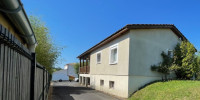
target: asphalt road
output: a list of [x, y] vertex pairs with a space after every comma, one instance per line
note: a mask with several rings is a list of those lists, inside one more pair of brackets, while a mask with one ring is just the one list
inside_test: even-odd
[[116, 98], [101, 92], [88, 88], [81, 86], [80, 86], [78, 82], [53, 82], [52, 86], [53, 88], [53, 92], [51, 98], [52, 96], [52, 100], [120, 100]]

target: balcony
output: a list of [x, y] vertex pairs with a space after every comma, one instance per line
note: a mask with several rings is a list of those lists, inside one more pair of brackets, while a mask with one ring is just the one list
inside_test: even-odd
[[82, 66], [84, 67], [80, 67], [79, 71], [80, 69], [79, 73], [82, 74], [89, 74], [90, 72], [90, 67], [88, 66]]
[[79, 58], [80, 61], [79, 66], [80, 64], [79, 70], [79, 74], [89, 74], [90, 72], [90, 56], [88, 55], [86, 56], [84, 56]]

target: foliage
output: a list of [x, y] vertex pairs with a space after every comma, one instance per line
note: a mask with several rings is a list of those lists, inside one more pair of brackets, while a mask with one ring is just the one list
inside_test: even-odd
[[55, 72], [63, 69], [59, 67], [57, 68], [58, 67], [54, 68], [53, 67], [53, 72]]
[[177, 46], [176, 47], [174, 51], [174, 59], [173, 64], [170, 69], [175, 71], [175, 72], [177, 76], [177, 78], [182, 79], [189, 79], [194, 76], [198, 71], [199, 73], [199, 67], [197, 63], [199, 63], [196, 61], [198, 61], [197, 57], [195, 55], [196, 50], [194, 46], [189, 42], [185, 41], [183, 41], [179, 47], [179, 45]]
[[[196, 63], [197, 61], [197, 66], [200, 67], [200, 52], [197, 56], [197, 60]], [[200, 80], [200, 69], [196, 74], [198, 80]]]
[[60, 52], [58, 48], [58, 46], [54, 45], [52, 39], [51, 41], [51, 37], [49, 33], [49, 30], [42, 21], [38, 17], [34, 16], [30, 16], [29, 19], [31, 24], [37, 40], [38, 44], [35, 51], [36, 51], [36, 56], [37, 62], [38, 62], [42, 65], [46, 67], [46, 68], [51, 74], [53, 71], [53, 66], [55, 65], [56, 61], [56, 60], [60, 54]]
[[151, 68], [153, 71], [157, 71], [162, 73], [165, 74], [165, 78], [168, 73], [169, 75], [170, 70], [169, 67], [171, 67], [173, 59], [169, 56], [171, 55], [169, 55], [164, 52], [162, 52], [161, 55], [163, 59], [163, 60], [159, 65], [155, 65], [151, 66]]
[[199, 95], [200, 89], [200, 81], [190, 81], [186, 80], [188, 81], [176, 81], [160, 82], [154, 83], [138, 91], [132, 95], [129, 99], [130, 100], [200, 100], [200, 93]]
[[79, 68], [80, 64], [79, 63], [75, 63], [74, 66], [76, 75], [77, 74], [79, 74]]
[[162, 52], [161, 56], [163, 57], [163, 61], [157, 66], [155, 65], [151, 66], [151, 68], [153, 71], [157, 71], [165, 74], [166, 75], [171, 71], [175, 71], [176, 75], [178, 79], [190, 79], [194, 76], [197, 76], [197, 74], [200, 74], [200, 61], [199, 57], [195, 56], [196, 49], [195, 48], [191, 43], [187, 41], [183, 41], [181, 44], [177, 44], [173, 51], [174, 56], [171, 59], [169, 55], [168, 55], [163, 52]]

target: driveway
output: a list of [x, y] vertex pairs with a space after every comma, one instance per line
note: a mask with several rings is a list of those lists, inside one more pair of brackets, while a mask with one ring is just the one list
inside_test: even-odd
[[120, 100], [116, 98], [111, 96], [95, 90], [88, 88], [80, 86], [78, 82], [53, 82], [52, 86], [53, 86], [52, 100]]

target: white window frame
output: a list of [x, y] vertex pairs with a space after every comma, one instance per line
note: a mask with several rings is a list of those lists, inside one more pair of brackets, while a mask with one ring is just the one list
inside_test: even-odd
[[[101, 51], [100, 51], [96, 53], [96, 61], [97, 64], [101, 64], [102, 59], [102, 55]], [[100, 61], [98, 63], [98, 56], [97, 55], [100, 54]]]
[[[119, 63], [118, 62], [118, 55], [119, 49], [118, 48], [118, 44], [119, 43], [115, 44], [111, 46], [110, 45], [109, 58], [109, 64], [112, 65]], [[111, 52], [113, 49], [117, 49], [117, 55], [116, 62], [111, 63]]]

